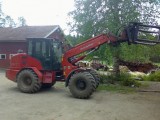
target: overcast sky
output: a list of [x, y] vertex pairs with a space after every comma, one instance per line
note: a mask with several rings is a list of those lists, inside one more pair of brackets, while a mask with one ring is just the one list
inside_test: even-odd
[[66, 29], [67, 27], [66, 23], [68, 19], [67, 18], [67, 13], [72, 10], [74, 9], [74, 0], [1, 0], [0, 1], [2, 1], [2, 11], [6, 14], [10, 16], [15, 19], [16, 19], [20, 16], [22, 16], [26, 19], [27, 23], [27, 25], [60, 25], [62, 29]]

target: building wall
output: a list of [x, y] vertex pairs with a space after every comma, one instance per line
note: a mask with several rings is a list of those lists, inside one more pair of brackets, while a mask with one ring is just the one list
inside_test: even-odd
[[[8, 41], [4, 42], [0, 41], [0, 55], [4, 54], [6, 55], [6, 59], [1, 59], [0, 57], [0, 68], [5, 68], [9, 67], [10, 57], [10, 56], [16, 54], [20, 48], [21, 51], [22, 50], [24, 51], [22, 52], [27, 52], [27, 43], [26, 41], [22, 42], [14, 42], [16, 41], [10, 42], [6, 42]], [[55, 31], [55, 32], [48, 36], [47, 38], [55, 38], [59, 40], [60, 40], [65, 44], [64, 40], [65, 42], [64, 35], [60, 33], [62, 32], [60, 31]]]
[[5, 68], [9, 67], [9, 63], [11, 56], [17, 53], [19, 49], [20, 50], [23, 50], [23, 52], [26, 52], [27, 49], [25, 48], [27, 47], [26, 42], [0, 42], [0, 56], [3, 54], [6, 55], [6, 58], [4, 59], [0, 57], [0, 64], [0, 68]]

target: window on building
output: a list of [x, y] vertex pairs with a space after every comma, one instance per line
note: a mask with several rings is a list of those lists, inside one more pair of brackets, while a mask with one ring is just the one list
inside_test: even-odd
[[32, 55], [33, 49], [33, 41], [29, 41], [28, 50], [28, 55]]
[[0, 59], [6, 59], [6, 54], [0, 54]]
[[9, 56], [9, 60], [10, 59], [14, 56], [18, 54], [10, 54]]

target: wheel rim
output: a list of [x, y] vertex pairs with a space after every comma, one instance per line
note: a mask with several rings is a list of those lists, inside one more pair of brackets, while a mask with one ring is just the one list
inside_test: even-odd
[[29, 77], [27, 76], [23, 78], [22, 81], [23, 85], [27, 87], [30, 86], [31, 86], [32, 82], [32, 79]]
[[83, 80], [77, 80], [76, 85], [76, 87], [80, 90], [85, 90], [87, 85], [86, 86], [86, 82]]

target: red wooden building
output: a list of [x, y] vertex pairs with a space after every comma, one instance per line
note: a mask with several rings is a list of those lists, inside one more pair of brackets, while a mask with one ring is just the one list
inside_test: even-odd
[[54, 26], [26, 26], [15, 28], [0, 28], [0, 68], [7, 68], [9, 66], [9, 62], [12, 56], [14, 56], [20, 50], [24, 52], [27, 52], [27, 45], [26, 38], [55, 38], [60, 40], [65, 41], [63, 33], [60, 27], [56, 25]]

